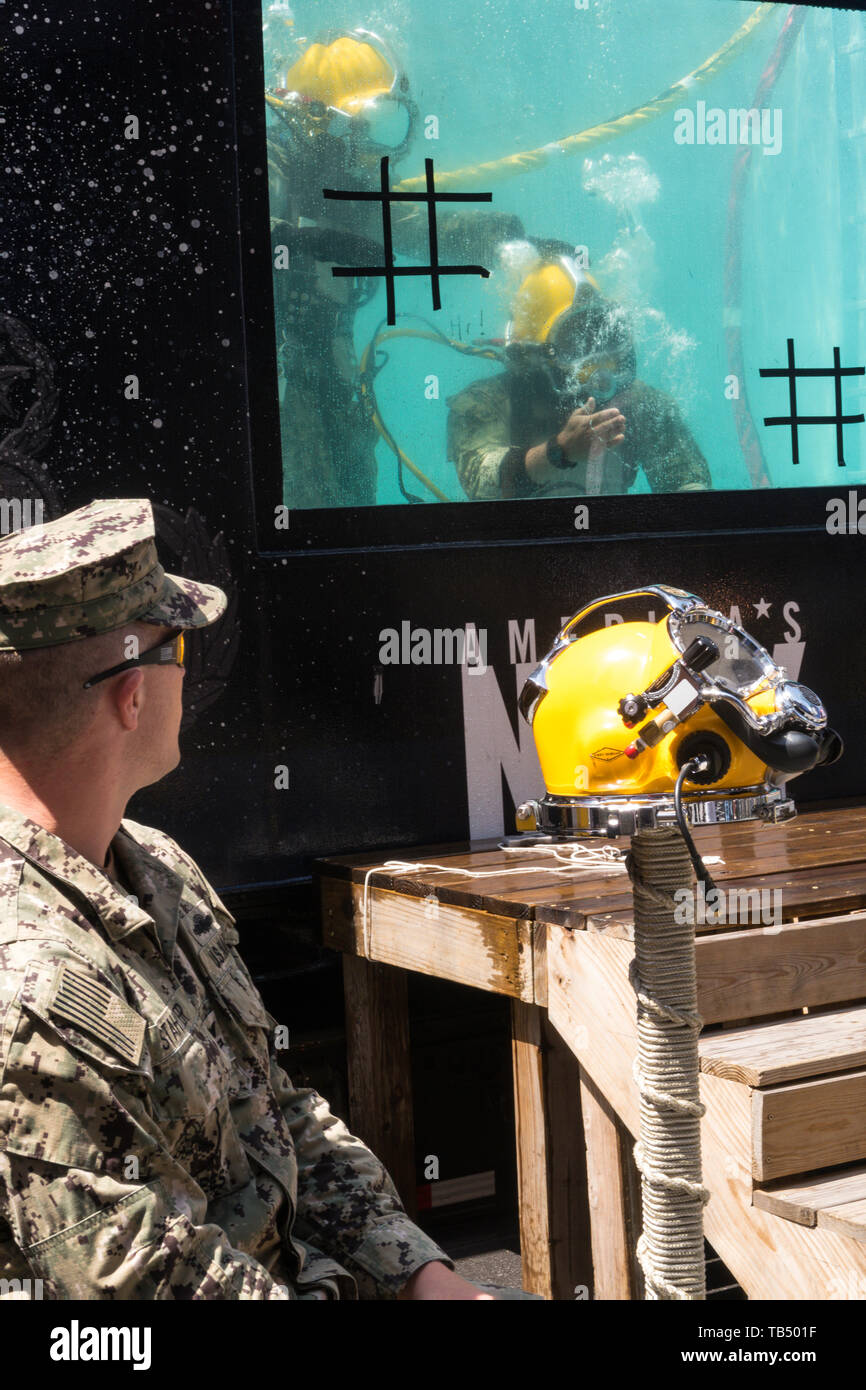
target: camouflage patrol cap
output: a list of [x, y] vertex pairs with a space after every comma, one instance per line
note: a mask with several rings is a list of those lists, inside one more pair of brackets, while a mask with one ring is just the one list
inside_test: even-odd
[[152, 506], [148, 499], [101, 499], [48, 523], [17, 531], [0, 540], [0, 651], [49, 647], [104, 633], [134, 621], [180, 629], [204, 627], [219, 619], [228, 602], [221, 588], [165, 573], [157, 557]]

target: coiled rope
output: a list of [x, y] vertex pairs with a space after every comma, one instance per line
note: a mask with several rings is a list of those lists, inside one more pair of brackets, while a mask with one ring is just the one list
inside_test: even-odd
[[693, 892], [692, 865], [686, 845], [677, 827], [664, 827], [636, 833], [625, 864], [633, 885], [635, 925], [635, 958], [628, 974], [638, 1001], [638, 1053], [633, 1072], [640, 1095], [640, 1139], [633, 1152], [642, 1178], [643, 1232], [636, 1246], [649, 1300], [701, 1300], [706, 1296], [703, 1236], [703, 1206], [710, 1198], [701, 1181], [700, 1118], [705, 1112], [699, 1093], [698, 1034], [702, 1024], [697, 1008], [693, 913], [678, 914], [692, 920], [677, 922], [675, 892], [684, 887]]

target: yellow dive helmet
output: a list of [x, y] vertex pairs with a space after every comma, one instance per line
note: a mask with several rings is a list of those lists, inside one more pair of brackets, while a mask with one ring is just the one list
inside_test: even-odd
[[[286, 72], [285, 85], [268, 94], [268, 104], [286, 118], [302, 119], [308, 134], [316, 134], [319, 127], [334, 135], [345, 135], [374, 155], [399, 159], [412, 142], [418, 117], [417, 108], [408, 96], [408, 81], [386, 43], [371, 31], [360, 29], [342, 32], [331, 31], [312, 43]], [[398, 134], [377, 140], [374, 127], [392, 125], [396, 107], [404, 108]]]
[[[520, 710], [532, 727], [547, 794], [518, 808], [518, 827], [557, 835], [584, 834], [618, 835], [675, 821], [675, 791], [692, 823], [753, 819], [780, 821], [797, 814], [784, 789], [788, 779], [841, 756], [842, 740], [827, 725], [827, 715], [817, 694], [790, 679], [765, 650], [741, 628], [691, 594], [661, 585], [599, 598], [572, 618], [526, 683], [520, 697]], [[604, 609], [658, 608], [660, 601], [668, 611], [659, 621], [622, 621], [604, 627]]]
[[536, 365], [546, 368], [557, 393], [584, 399], [592, 395], [598, 403], [604, 403], [635, 378], [636, 370], [634, 348], [623, 311], [601, 295], [597, 281], [570, 256], [551, 261], [540, 260], [525, 276], [515, 298], [512, 318], [505, 329], [506, 352], [517, 368]]
[[515, 299], [512, 319], [506, 328], [506, 342], [546, 343], [555, 340], [555, 329], [563, 316], [571, 313], [575, 303], [598, 292], [598, 285], [594, 278], [570, 257], [562, 257], [552, 262], [539, 262], [523, 279]]
[[352, 34], [342, 34], [328, 43], [314, 42], [292, 66], [286, 76], [287, 92], [295, 92], [307, 100], [320, 102], [325, 106], [353, 116], [378, 97], [390, 93], [396, 80], [396, 73], [385, 57], [379, 40], [362, 30]]

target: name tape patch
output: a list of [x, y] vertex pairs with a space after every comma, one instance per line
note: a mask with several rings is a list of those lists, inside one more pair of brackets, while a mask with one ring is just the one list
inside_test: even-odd
[[145, 1020], [110, 989], [87, 974], [63, 964], [53, 999], [48, 1006], [49, 1011], [65, 1019], [97, 1039], [132, 1065], [137, 1065], [141, 1057], [146, 1027]]

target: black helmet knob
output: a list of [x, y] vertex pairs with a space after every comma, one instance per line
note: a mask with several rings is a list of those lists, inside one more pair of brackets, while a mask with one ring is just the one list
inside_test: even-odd
[[682, 658], [683, 663], [691, 670], [695, 672], [701, 672], [719, 658], [719, 648], [713, 640], [705, 636], [696, 636], [683, 653]]

